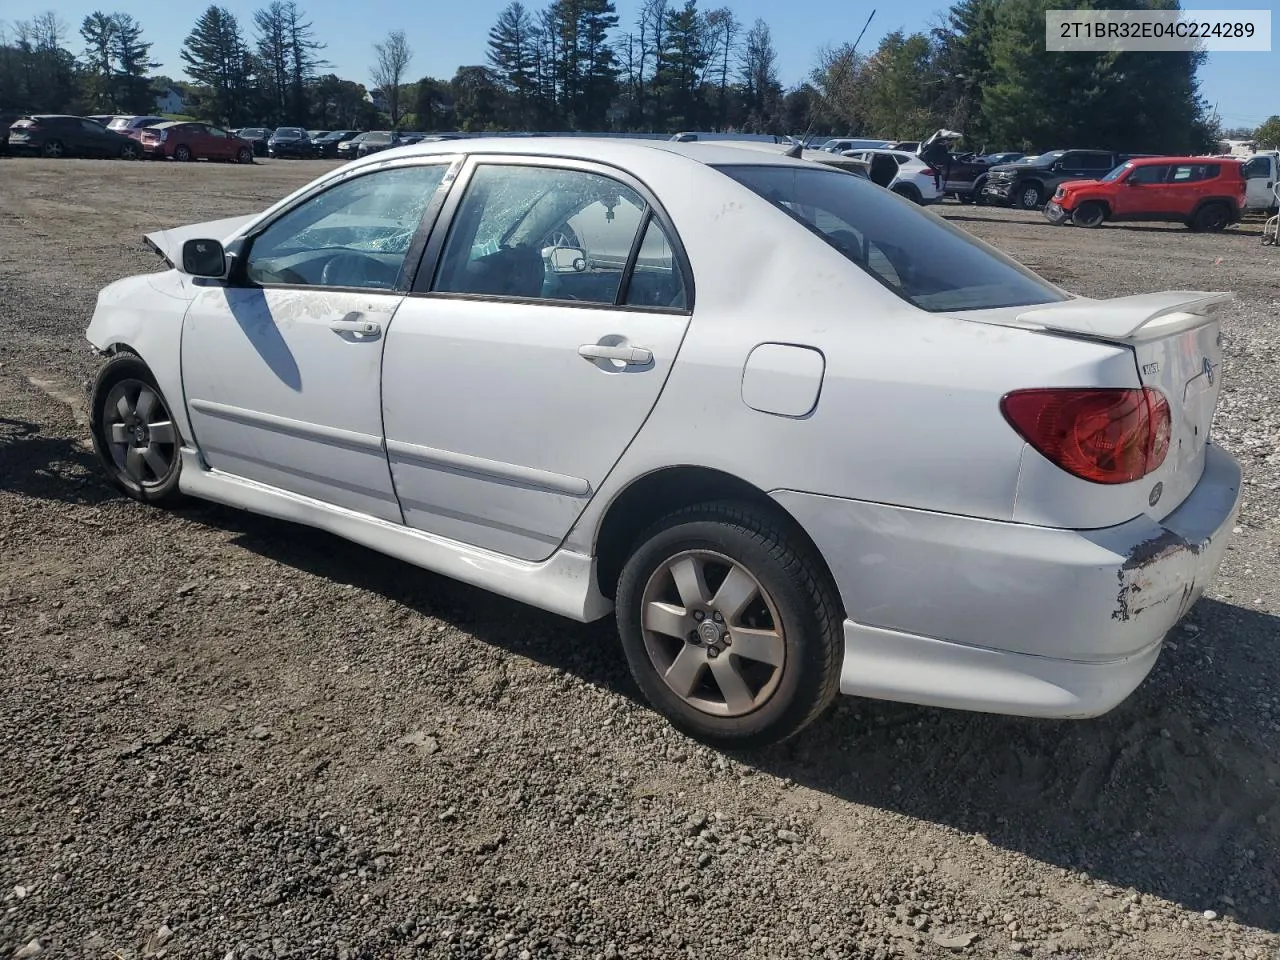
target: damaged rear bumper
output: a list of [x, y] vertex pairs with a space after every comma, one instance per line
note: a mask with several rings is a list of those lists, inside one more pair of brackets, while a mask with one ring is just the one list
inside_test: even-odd
[[1144, 515], [1112, 528], [1076, 531], [975, 519], [786, 491], [773, 495], [808, 531], [831, 568], [848, 614], [841, 688], [846, 693], [940, 706], [1032, 716], [1083, 717], [1104, 713], [1127, 697], [1155, 663], [1165, 634], [1189, 610], [1216, 574], [1239, 510], [1241, 471], [1233, 457], [1210, 445], [1200, 482], [1177, 509], [1158, 522]]

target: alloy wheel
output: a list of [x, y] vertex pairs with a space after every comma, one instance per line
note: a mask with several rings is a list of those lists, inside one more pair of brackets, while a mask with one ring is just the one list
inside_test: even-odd
[[61, 158], [64, 154], [64, 148], [62, 143], [57, 140], [51, 140], [45, 144], [43, 151], [44, 156], [50, 158]]
[[654, 571], [644, 588], [641, 605], [642, 633], [647, 654], [664, 683], [684, 702], [703, 713], [721, 717], [738, 717], [760, 708], [776, 692], [786, 666], [786, 637], [774, 600], [750, 571], [727, 556], [708, 550], [684, 550], [668, 558]]
[[103, 418], [104, 432], [112, 458], [117, 468], [130, 479], [144, 487], [155, 486], [163, 482], [170, 474], [175, 464], [177, 451], [177, 432], [165, 404], [153, 387], [137, 379], [124, 379], [113, 385], [105, 400]]

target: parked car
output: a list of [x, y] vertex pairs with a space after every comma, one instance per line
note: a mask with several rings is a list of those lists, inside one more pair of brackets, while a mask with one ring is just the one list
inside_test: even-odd
[[247, 127], [234, 132], [239, 138], [250, 142], [252, 147], [254, 156], [267, 156], [269, 141], [274, 131], [270, 128], [260, 127]]
[[832, 138], [822, 143], [821, 150], [830, 153], [843, 153], [850, 150], [884, 148], [888, 146], [889, 141], [869, 139]]
[[[147, 239], [175, 268], [121, 280], [101, 291], [86, 337], [108, 357], [89, 397], [92, 437], [107, 476], [128, 496], [161, 506], [183, 493], [325, 529], [418, 565], [585, 622], [613, 613], [639, 690], [681, 729], [713, 743], [743, 747], [792, 735], [819, 715], [838, 692], [956, 708], [1062, 719], [1095, 716], [1123, 701], [1156, 663], [1164, 637], [1214, 578], [1240, 507], [1241, 467], [1208, 438], [1223, 379], [1218, 311], [1230, 295], [1181, 291], [1098, 300], [1071, 296], [962, 230], [866, 181], [801, 159], [715, 144], [555, 138], [491, 139], [408, 146], [393, 166], [376, 157], [339, 167], [258, 214], [154, 232]], [[602, 243], [635, 253], [597, 263], [591, 239], [570, 247], [563, 225], [592, 211]]]
[[308, 139], [315, 141], [314, 140], [332, 131], [317, 129], [314, 130], [307, 130]]
[[358, 135], [360, 131], [340, 130], [326, 133], [319, 137], [313, 139], [312, 143], [318, 157], [329, 158], [337, 157], [339, 145], [350, 140]]
[[116, 116], [107, 124], [107, 128], [136, 140], [140, 141], [140, 131], [144, 128], [166, 122], [162, 116], [147, 115], [147, 116]]
[[1070, 150], [1053, 150], [1028, 160], [1024, 159], [1008, 164], [998, 164], [988, 169], [986, 180], [980, 195], [987, 202], [1016, 206], [1028, 210], [1039, 209], [1051, 198], [1059, 185], [1070, 180], [1097, 179], [1134, 156], [1099, 150], [1074, 149]]
[[339, 159], [350, 160], [354, 159], [361, 155], [359, 152], [360, 148], [371, 134], [371, 132], [362, 132], [351, 138], [339, 142], [335, 148], [336, 155]]
[[891, 141], [886, 144], [886, 149], [889, 149], [914, 154], [920, 149], [921, 141]]
[[355, 157], [362, 157], [388, 149], [394, 145], [396, 134], [392, 131], [371, 131], [359, 138], [359, 142], [355, 148]]
[[134, 160], [142, 155], [137, 142], [88, 118], [65, 115], [35, 115], [20, 118], [11, 125], [8, 132], [8, 146], [11, 153], [37, 154], [50, 158], [69, 156], [115, 158]]
[[268, 142], [268, 156], [275, 157], [311, 158], [315, 156], [315, 151], [306, 129], [294, 127], [280, 127], [274, 131]]
[[1277, 198], [1275, 187], [1280, 181], [1280, 151], [1264, 151], [1256, 153], [1245, 160], [1243, 174], [1247, 181], [1246, 211], [1273, 214], [1277, 212]]
[[868, 163], [873, 181], [877, 179], [876, 172], [877, 158], [883, 158], [893, 164], [884, 177], [885, 181], [882, 185], [916, 203], [924, 205], [938, 202], [943, 197], [941, 174], [918, 157], [905, 151], [872, 149], [864, 150], [846, 151], [844, 155], [863, 160]]
[[93, 121], [105, 126], [107, 126], [111, 120], [115, 119], [116, 115], [92, 115], [85, 118]]
[[1247, 186], [1240, 160], [1185, 157], [1165, 157], [1126, 161], [1100, 179], [1071, 181], [1058, 186], [1053, 197], [1044, 209], [1045, 216], [1056, 225], [1070, 223], [1082, 227], [1096, 227], [1107, 221], [1180, 221], [1196, 231], [1219, 231], [1240, 219], [1246, 199]]
[[1025, 158], [1025, 154], [1018, 152], [999, 152], [982, 155], [978, 158], [989, 166], [993, 166], [999, 164], [1012, 163]]
[[250, 142], [222, 129], [204, 123], [169, 121], [142, 129], [140, 136], [142, 147], [148, 157], [154, 159], [169, 158], [181, 162], [203, 159], [251, 163], [253, 159], [253, 148]]

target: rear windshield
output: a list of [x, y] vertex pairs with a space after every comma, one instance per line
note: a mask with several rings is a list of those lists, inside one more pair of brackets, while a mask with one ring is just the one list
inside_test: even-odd
[[919, 308], [931, 312], [991, 309], [1059, 301], [1067, 298], [1036, 275], [974, 237], [868, 181], [837, 171], [780, 166], [725, 165], [717, 168], [808, 228], [887, 288]]

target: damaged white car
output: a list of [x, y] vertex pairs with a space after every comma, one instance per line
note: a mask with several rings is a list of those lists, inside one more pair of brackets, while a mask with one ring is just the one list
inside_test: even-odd
[[713, 743], [742, 746], [782, 739], [814, 720], [837, 692], [964, 709], [1058, 718], [1097, 716], [1126, 698], [1155, 664], [1164, 636], [1215, 576], [1239, 504], [1240, 467], [1209, 438], [1221, 382], [1220, 293], [1166, 292], [1101, 301], [1072, 297], [964, 232], [861, 178], [800, 159], [712, 144], [563, 139], [431, 143], [387, 151], [333, 171], [259, 214], [150, 235], [170, 268], [103, 289], [87, 337], [108, 358], [92, 391], [92, 434], [108, 474], [131, 497], [160, 505], [183, 493], [325, 529], [422, 567], [584, 622], [615, 612], [623, 649], [642, 692], [679, 728]]

